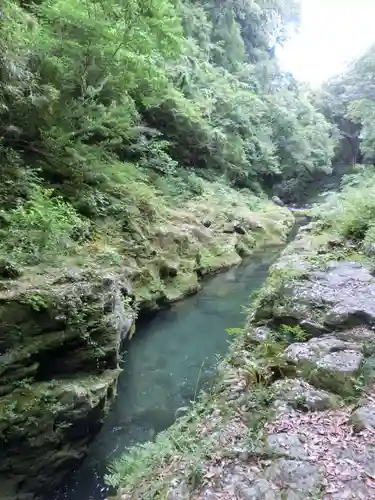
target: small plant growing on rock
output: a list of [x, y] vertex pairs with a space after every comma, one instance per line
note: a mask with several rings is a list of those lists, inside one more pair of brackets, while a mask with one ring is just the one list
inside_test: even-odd
[[284, 372], [287, 368], [287, 363], [283, 356], [285, 346], [284, 342], [278, 341], [269, 335], [266, 339], [259, 343], [257, 347], [253, 349], [249, 358], [245, 359], [243, 367], [247, 386], [252, 386], [260, 384], [268, 385], [278, 378], [282, 377]]
[[32, 377], [27, 377], [29, 378], [25, 378], [18, 380], [15, 381], [14, 384], [15, 387], [20, 388], [26, 389], [30, 388], [34, 380]]
[[291, 339], [292, 341], [303, 342], [307, 340], [308, 336], [306, 332], [304, 331], [300, 325], [282, 325], [281, 328], [281, 332], [286, 335], [287, 339]]

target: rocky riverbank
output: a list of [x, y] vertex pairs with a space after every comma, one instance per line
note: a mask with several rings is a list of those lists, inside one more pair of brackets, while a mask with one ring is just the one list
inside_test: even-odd
[[110, 273], [84, 272], [78, 268], [52, 275], [36, 275], [15, 281], [1, 283], [0, 303], [1, 325], [0, 339], [1, 351], [0, 384], [0, 433], [2, 442], [0, 456], [1, 499], [28, 499], [61, 481], [67, 469], [84, 457], [92, 437], [98, 430], [114, 399], [116, 392], [120, 346], [132, 326], [134, 314], [130, 306], [130, 289], [126, 280]]
[[294, 218], [289, 211], [263, 199], [250, 210], [244, 197], [232, 190], [224, 193], [224, 201], [216, 191], [216, 202], [212, 193], [179, 209], [163, 208], [166, 212], [151, 224], [132, 229], [133, 246], [130, 252], [117, 246], [116, 252], [122, 252], [120, 265], [100, 260], [100, 252], [82, 247], [83, 260], [78, 255], [54, 268], [42, 266], [21, 270], [4, 268], [0, 288], [0, 357], [0, 434], [2, 441], [0, 456], [1, 500], [27, 500], [36, 498], [58, 486], [69, 471], [83, 459], [93, 438], [100, 428], [115, 398], [122, 341], [133, 331], [136, 312], [156, 309], [199, 290], [202, 276], [237, 264], [257, 247], [265, 243], [280, 243], [286, 236]]
[[199, 290], [201, 285], [201, 278], [239, 264], [243, 258], [249, 257], [255, 249], [265, 244], [269, 245], [283, 243], [294, 222], [294, 217], [286, 207], [281, 207], [265, 198], [260, 199], [248, 192], [248, 195], [222, 185], [206, 183], [203, 193], [178, 208], [166, 207], [161, 201], [158, 207], [158, 217], [150, 224], [140, 220], [139, 225], [132, 228], [133, 245], [126, 252], [126, 264], [130, 272], [138, 307], [142, 310], [156, 310]]
[[319, 499], [331, 500], [375, 498], [375, 394], [374, 390], [375, 344], [375, 278], [371, 259], [360, 246], [327, 233], [315, 223], [304, 228], [272, 269], [267, 283], [257, 298], [244, 331], [238, 333], [229, 358], [222, 364], [217, 387], [195, 404], [192, 411], [152, 443], [137, 448], [115, 465], [110, 481], [120, 486], [121, 492], [117, 498], [123, 500], [138, 498], [148, 500], [158, 495], [169, 500], [186, 499]]

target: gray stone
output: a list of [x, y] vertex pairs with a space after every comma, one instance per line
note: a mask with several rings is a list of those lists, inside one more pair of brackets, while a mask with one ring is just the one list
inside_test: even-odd
[[245, 451], [243, 450], [239, 452], [238, 455], [239, 460], [244, 461], [242, 462], [247, 462], [249, 459], [250, 455], [248, 451]]
[[313, 336], [313, 337], [322, 335], [328, 332], [327, 328], [323, 325], [319, 323], [309, 320], [302, 320], [300, 323], [301, 328], [311, 336]]
[[[306, 320], [323, 325], [330, 329], [347, 329], [360, 325], [370, 325], [375, 324], [375, 279], [370, 268], [355, 262], [332, 262], [324, 273], [319, 272], [319, 276], [311, 274], [303, 279], [297, 278], [288, 281], [288, 288], [284, 286], [282, 292], [278, 297], [274, 307], [274, 315], [279, 323], [290, 318], [294, 318], [298, 321]], [[311, 264], [306, 256], [309, 252], [297, 249], [295, 253], [283, 256], [274, 268], [281, 269], [286, 267], [296, 269], [295, 262], [298, 270], [305, 271], [311, 270]]]
[[285, 359], [290, 363], [297, 364], [301, 364], [305, 362], [313, 362], [318, 359], [319, 355], [306, 341], [302, 343], [294, 343], [287, 347], [284, 353]]
[[234, 232], [241, 235], [245, 235], [246, 233], [246, 229], [238, 223], [237, 223], [233, 225], [234, 229]]
[[281, 496], [280, 492], [275, 491], [273, 485], [269, 482], [264, 479], [258, 479], [250, 486], [246, 485], [246, 483], [240, 483], [236, 485], [236, 492], [238, 496], [235, 497], [244, 500], [280, 500]]
[[367, 243], [363, 245], [363, 249], [366, 254], [371, 257], [375, 255], [375, 243], [373, 242], [369, 243]]
[[370, 500], [373, 496], [373, 489], [369, 488], [364, 482], [359, 479], [346, 480], [345, 485], [337, 491], [330, 493], [329, 498], [331, 500]]
[[258, 344], [264, 341], [268, 338], [269, 338], [272, 333], [271, 329], [265, 326], [261, 326], [263, 327], [250, 327], [250, 328], [246, 335], [246, 339], [250, 342], [256, 344]]
[[267, 480], [275, 484], [278, 488], [286, 491], [291, 490], [300, 494], [312, 494], [316, 493], [320, 490], [323, 480], [323, 475], [319, 468], [306, 461], [281, 459], [273, 462], [265, 471], [264, 475]]
[[355, 350], [362, 351], [362, 346], [353, 342], [349, 342], [341, 340], [333, 335], [325, 335], [319, 338], [315, 338], [311, 339], [308, 343], [320, 356], [324, 354], [346, 350]]
[[348, 327], [358, 325], [373, 321], [370, 319], [365, 317], [363, 313], [355, 306], [350, 306], [347, 304], [339, 304], [328, 312], [324, 318], [324, 322], [327, 327], [332, 329], [333, 328]]
[[354, 343], [346, 342], [331, 335], [326, 335], [321, 337], [312, 339], [307, 342], [297, 343], [292, 344], [286, 348], [284, 356], [288, 362], [301, 365], [307, 362], [312, 363], [316, 362], [327, 354], [334, 352], [346, 350], [356, 350], [360, 351], [362, 349], [361, 345]]
[[309, 233], [313, 232], [315, 228], [315, 223], [313, 222], [311, 222], [301, 227], [299, 231], [301, 233]]
[[358, 468], [362, 469], [368, 474], [375, 477], [375, 449], [374, 445], [370, 444], [363, 446], [356, 447], [355, 445], [343, 446], [339, 444], [337, 450], [335, 454], [337, 457], [338, 461], [343, 460], [351, 462], [356, 464]]
[[321, 411], [332, 408], [337, 406], [338, 402], [337, 396], [325, 391], [317, 389], [305, 381], [300, 379], [284, 379], [274, 383], [272, 387], [273, 392], [278, 401], [285, 402], [293, 408], [296, 409], [302, 409], [312, 411]]
[[280, 433], [276, 434], [271, 434], [266, 437], [266, 440], [264, 450], [265, 453], [276, 457], [281, 457], [293, 459], [306, 459], [307, 455], [304, 446], [304, 442], [301, 436], [297, 434], [293, 433]]
[[368, 327], [364, 326], [358, 326], [351, 329], [340, 331], [336, 331], [335, 334], [336, 337], [342, 340], [358, 344], [363, 346], [364, 343], [375, 342], [375, 334], [374, 330]]
[[367, 428], [375, 428], [375, 404], [367, 404], [362, 406], [352, 413], [351, 418], [351, 422], [355, 431], [359, 432]]
[[273, 203], [275, 203], [277, 205], [282, 207], [285, 206], [284, 202], [280, 199], [281, 198], [277, 196], [273, 196], [272, 199]]
[[224, 234], [233, 234], [235, 233], [235, 229], [233, 225], [234, 224], [228, 224], [224, 226], [223, 231]]
[[326, 355], [317, 361], [316, 366], [317, 369], [312, 378], [312, 382], [320, 387], [334, 392], [339, 394], [348, 395], [352, 394], [355, 390], [355, 383], [354, 379], [358, 374], [362, 364], [364, 357], [361, 352], [352, 350], [347, 350], [330, 353]]

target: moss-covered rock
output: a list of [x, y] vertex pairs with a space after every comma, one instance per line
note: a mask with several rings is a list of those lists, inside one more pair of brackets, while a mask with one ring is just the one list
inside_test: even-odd
[[287, 379], [289, 378], [276, 381], [273, 385], [273, 392], [275, 399], [275, 406], [280, 407], [286, 405], [295, 410], [310, 411], [321, 411], [337, 407], [339, 403], [339, 398], [331, 393], [318, 389], [311, 385], [303, 379]]
[[2, 444], [0, 452], [0, 475], [2, 498], [18, 499], [21, 494], [37, 494], [58, 485], [71, 466], [84, 457], [91, 439], [98, 430], [109, 409], [116, 392], [120, 346], [132, 326], [134, 314], [129, 305], [130, 290], [126, 281], [107, 273], [89, 273], [77, 269], [55, 273], [51, 275], [39, 275], [5, 283], [0, 294], [0, 437]]
[[294, 222], [294, 217], [287, 208], [279, 207], [266, 199], [261, 200], [253, 196], [248, 199], [237, 191], [221, 185], [208, 184], [203, 194], [178, 209], [164, 208], [164, 212], [156, 222], [141, 234], [146, 234], [134, 260], [129, 260], [128, 265], [131, 270], [134, 289], [139, 308], [143, 310], [154, 310], [168, 302], [173, 302], [199, 290], [201, 277], [219, 272], [241, 263], [242, 259], [252, 254], [256, 248], [265, 244], [279, 244], [284, 241]]
[[375, 319], [374, 299], [375, 295], [375, 281], [372, 268], [358, 251], [358, 253], [351, 246], [345, 247], [340, 245], [332, 247], [332, 236], [328, 234], [308, 234], [304, 233], [284, 251], [281, 258], [272, 269], [268, 282], [261, 295], [252, 319], [256, 321], [269, 321], [277, 325], [284, 324], [298, 324], [307, 330], [313, 325], [314, 331], [322, 333], [337, 329], [346, 330], [361, 325], [371, 325]]

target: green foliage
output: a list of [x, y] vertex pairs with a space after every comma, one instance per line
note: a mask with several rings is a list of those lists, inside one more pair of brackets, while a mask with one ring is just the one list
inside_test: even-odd
[[302, 342], [306, 341], [308, 338], [308, 334], [304, 331], [300, 325], [281, 325], [280, 329], [282, 334], [285, 335], [286, 339], [291, 341]]
[[279, 378], [285, 374], [288, 368], [288, 364], [285, 359], [284, 352], [286, 342], [284, 338], [278, 338], [276, 332], [270, 334], [255, 347], [250, 350], [244, 358], [243, 367], [244, 376], [248, 387], [261, 386], [267, 387], [273, 382], [275, 378]]
[[87, 225], [78, 215], [73, 208], [60, 197], [54, 195], [53, 191], [36, 187], [29, 200], [24, 204], [10, 211], [2, 213], [3, 225], [1, 229], [0, 254], [7, 258], [25, 264], [35, 264], [47, 258], [55, 257], [66, 254], [72, 247], [85, 229]]
[[338, 153], [338, 160], [346, 159], [348, 150], [354, 162], [361, 161], [375, 163], [375, 129], [374, 125], [375, 109], [375, 83], [373, 77], [375, 69], [375, 45], [372, 46], [351, 63], [346, 71], [331, 79], [325, 86], [320, 96], [321, 106], [327, 117], [338, 125], [342, 136], [341, 149]]
[[347, 179], [344, 177], [342, 189], [339, 193], [333, 193], [328, 195], [324, 204], [315, 208], [314, 213], [320, 217], [325, 227], [333, 230], [333, 231], [353, 240], [364, 240], [369, 243], [373, 243], [375, 235], [375, 173], [372, 167], [367, 168], [360, 167], [358, 175], [350, 175]]
[[361, 131], [360, 135], [361, 143], [361, 150], [367, 162], [371, 160], [372, 164], [375, 160], [375, 126], [374, 122], [375, 118], [375, 101], [368, 99], [361, 99], [349, 103], [346, 117], [354, 123], [361, 125]]
[[[153, 224], [168, 205], [178, 205], [182, 200], [204, 195], [203, 178], [210, 181], [222, 180], [239, 188], [247, 188], [258, 194], [283, 179], [325, 168], [329, 164], [333, 146], [330, 126], [313, 106], [310, 91], [282, 73], [269, 48], [285, 39], [287, 23], [298, 18], [298, 2], [287, 0], [241, 2], [209, 0], [199, 3], [194, 0], [113, 0], [103, 3], [89, 0], [82, 4], [76, 0], [41, 0], [34, 4], [5, 0], [3, 8], [0, 66], [2, 77], [0, 88], [0, 157], [2, 165], [2, 182], [0, 188], [0, 206], [9, 220], [3, 231], [2, 253], [11, 253], [18, 263], [33, 264], [50, 259], [60, 245], [62, 254], [69, 252], [85, 230], [84, 218], [100, 231], [118, 221], [115, 234], [124, 236], [129, 249], [132, 245], [132, 236], [147, 233], [147, 224]], [[115, 251], [112, 261], [119, 262]]]
[[137, 497], [151, 500], [159, 496], [163, 498], [170, 487], [170, 477], [159, 477], [157, 471], [162, 467], [171, 465], [176, 458], [182, 454], [185, 460], [184, 476], [188, 484], [193, 488], [199, 478], [200, 474], [200, 467], [206, 454], [215, 447], [215, 441], [210, 438], [196, 440], [196, 434], [200, 424], [211, 408], [210, 398], [202, 396], [189, 411], [188, 415], [182, 417], [169, 429], [159, 434], [154, 443], [146, 443], [133, 447], [129, 452], [113, 463], [106, 478], [108, 484], [118, 487], [122, 487], [126, 491], [132, 492], [136, 489]]

